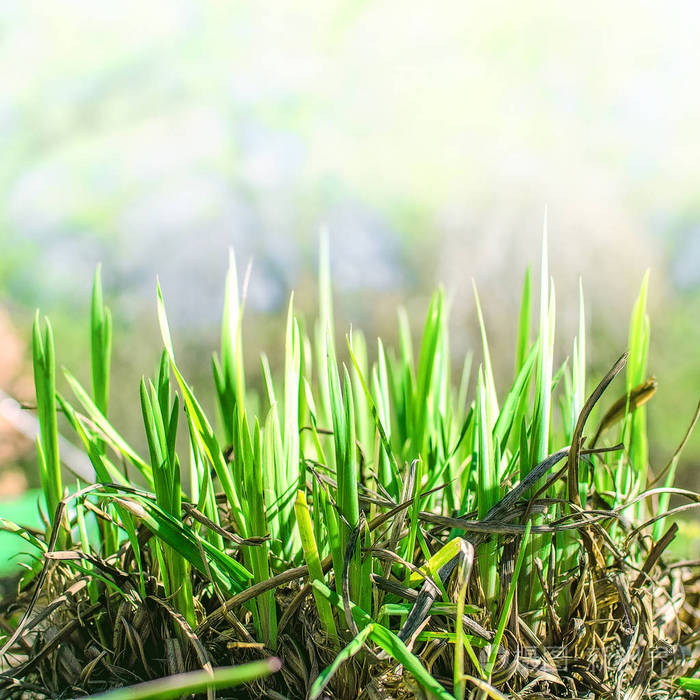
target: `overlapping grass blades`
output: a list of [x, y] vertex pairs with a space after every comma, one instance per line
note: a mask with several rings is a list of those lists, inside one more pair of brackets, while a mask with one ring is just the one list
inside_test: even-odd
[[[170, 373], [167, 356], [164, 351], [155, 385], [149, 380], [142, 378], [140, 386], [141, 405], [153, 474], [156, 503], [163, 511], [177, 520], [181, 519], [182, 501], [180, 466], [176, 451], [176, 443], [179, 414], [179, 398], [177, 394], [173, 398], [170, 383]], [[172, 545], [167, 545], [163, 550], [156, 553], [163, 558], [164, 568], [162, 572], [166, 594], [176, 598], [177, 608], [191, 626], [195, 625], [194, 607], [189, 570], [186, 559]]]
[[[40, 428], [40, 433], [37, 439], [37, 448], [40, 478], [48, 510], [49, 522], [53, 524], [55, 514], [63, 493], [58, 440], [58, 429], [56, 407], [56, 365], [53, 332], [50, 322], [46, 318], [43, 335], [38, 310], [34, 321], [32, 349], [37, 408]], [[61, 540], [65, 540], [65, 533], [61, 533]]]
[[212, 365], [218, 402], [224, 435], [227, 445], [233, 445], [235, 426], [234, 416], [237, 410], [240, 415], [245, 410], [245, 379], [242, 334], [243, 305], [239, 297], [238, 278], [234, 253], [230, 249], [229, 264], [225, 285], [224, 306], [222, 318], [220, 359], [215, 353], [212, 357]]
[[268, 660], [252, 662], [239, 666], [218, 668], [212, 672], [200, 671], [191, 672], [147, 682], [137, 686], [119, 689], [95, 696], [95, 700], [166, 700], [178, 698], [184, 695], [217, 689], [230, 688], [263, 678], [279, 670], [280, 664], [278, 659], [273, 658]]
[[[72, 582], [89, 578], [88, 602], [105, 616], [95, 631], [87, 626], [82, 640], [99, 639], [106, 668], [114, 667], [127, 645], [140, 680], [155, 676], [138, 642], [159, 645], [154, 629], [167, 630], [169, 671], [246, 660], [275, 652], [287, 663], [283, 677], [268, 687], [273, 697], [355, 697], [378, 678], [408, 687], [397, 662], [425, 692], [446, 699], [466, 697], [468, 687], [499, 698], [503, 691], [543, 693], [566, 678], [572, 691], [614, 695], [623, 677], [634, 693], [645, 692], [656, 672], [644, 652], [671, 630], [681, 640], [684, 629], [647, 615], [643, 596], [658, 595], [650, 572], [662, 570], [669, 587], [683, 585], [660, 558], [676, 531], [664, 522], [682, 443], [663, 473], [665, 487], [649, 493], [645, 404], [657, 386], [646, 376], [650, 325], [646, 315], [647, 275], [631, 316], [625, 386], [593, 431], [586, 421], [627, 358], [623, 355], [591, 393], [586, 374], [586, 322], [582, 282], [579, 286], [577, 333], [570, 358], [555, 361], [555, 291], [549, 272], [545, 234], [540, 264], [538, 332], [533, 336], [533, 291], [530, 270], [525, 275], [517, 329], [513, 378], [498, 393], [481, 301], [473, 285], [481, 343], [473, 374], [471, 352], [458, 364], [460, 375], [453, 377], [446, 294], [439, 288], [431, 298], [420, 337], [413, 337], [406, 312], [399, 312], [399, 348], [368, 340], [356, 328], [336, 347], [328, 241], [322, 235], [319, 260], [319, 311], [313, 326], [297, 316], [291, 296], [284, 325], [282, 361], [275, 363], [262, 354], [260, 381], [247, 374], [243, 346], [245, 282], [241, 291], [233, 252], [226, 278], [219, 353], [212, 361], [217, 416], [210, 417], [178, 365], [160, 285], [155, 296], [164, 351], [154, 376], [141, 380], [139, 396], [148, 455], [139, 455], [108, 417], [112, 320], [103, 299], [99, 267], [95, 275], [90, 322], [92, 395], [66, 369], [65, 376], [76, 402], [56, 393], [54, 348], [50, 324], [34, 323], [33, 354], [40, 426], [39, 466], [50, 519], [45, 538], [15, 529], [46, 558], [23, 620], [6, 642], [9, 648], [32, 627], [31, 610], [46, 580]], [[58, 451], [57, 408], [74, 429], [94, 467], [97, 485], [65, 498]], [[583, 676], [564, 667], [568, 652], [589, 663], [596, 636], [616, 646], [617, 678], [598, 676], [592, 660]], [[624, 653], [624, 619], [644, 624], [645, 645]], [[528, 648], [536, 650], [539, 666], [531, 667], [517, 660]], [[126, 636], [111, 639], [104, 620], [114, 620]], [[110, 685], [104, 675], [99, 686], [85, 681], [86, 692]], [[21, 677], [32, 675], [32, 664], [18, 666]], [[14, 683], [0, 673], [0, 691]], [[657, 544], [650, 547], [641, 534], [653, 534]], [[51, 648], [35, 665], [49, 663]], [[633, 673], [631, 660], [647, 671]], [[61, 576], [47, 577], [50, 564]]]
[[[633, 496], [643, 491], [646, 485], [648, 460], [648, 443], [646, 425], [646, 406], [638, 404], [633, 412], [627, 409], [622, 428], [623, 437], [629, 456], [629, 467], [619, 470], [620, 478], [616, 485], [618, 493], [628, 496]], [[647, 362], [650, 332], [650, 323], [646, 311], [649, 270], [644, 275], [639, 295], [634, 306], [630, 322], [628, 347], [629, 359], [626, 370], [625, 385], [626, 392], [629, 398], [634, 388], [642, 384], [647, 378]], [[641, 505], [637, 509], [638, 516], [642, 514]]]

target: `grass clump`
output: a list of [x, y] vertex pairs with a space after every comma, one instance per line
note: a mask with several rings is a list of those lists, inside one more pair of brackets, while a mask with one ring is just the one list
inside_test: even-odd
[[[336, 345], [327, 243], [321, 242], [318, 316], [311, 335], [290, 299], [284, 342], [284, 366], [278, 378], [262, 355], [260, 393], [244, 370], [243, 307], [233, 254], [226, 282], [220, 352], [212, 361], [218, 414], [209, 417], [177, 364], [161, 288], [156, 299], [164, 351], [154, 377], [140, 381], [140, 402], [148, 454], [137, 453], [108, 418], [111, 324], [96, 271], [91, 318], [92, 395], [66, 370], [72, 398], [58, 394], [51, 323], [34, 323], [34, 359], [37, 407], [40, 421], [39, 466], [47, 507], [46, 532], [32, 532], [3, 521], [1, 525], [36, 546], [36, 560], [0, 607], [2, 630], [0, 697], [76, 697], [103, 692], [114, 698], [174, 697], [228, 686], [225, 697], [315, 698], [504, 697], [691, 697], [700, 660], [697, 632], [700, 579], [697, 562], [671, 562], [666, 551], [678, 528], [673, 516], [700, 503], [698, 495], [672, 486], [677, 463], [692, 426], [666, 469], [654, 475], [648, 459], [645, 407], [657, 385], [646, 373], [650, 323], [646, 314], [647, 275], [632, 313], [628, 349], [594, 385], [587, 386], [584, 302], [580, 291], [578, 332], [570, 359], [554, 364], [555, 294], [542, 248], [538, 333], [532, 338], [532, 279], [525, 274], [512, 385], [498, 396], [485, 326], [476, 288], [482, 359], [472, 382], [470, 353], [457, 382], [453, 376], [448, 327], [448, 304], [441, 289], [432, 296], [419, 344], [415, 344], [407, 317], [400, 313], [400, 343], [394, 350], [378, 340], [373, 362], [365, 336], [354, 330], [341, 350]], [[84, 447], [95, 471], [95, 483], [64, 493], [58, 448], [57, 412], [62, 412]], [[616, 402], [605, 393], [625, 371]], [[588, 418], [601, 411], [597, 431]]]

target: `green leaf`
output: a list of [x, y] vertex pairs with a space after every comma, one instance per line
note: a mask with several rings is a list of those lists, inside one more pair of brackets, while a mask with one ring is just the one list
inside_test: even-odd
[[298, 551], [299, 544], [298, 535], [292, 533], [293, 521], [294, 498], [297, 489], [301, 486], [300, 462], [299, 409], [301, 378], [301, 345], [299, 325], [294, 315], [293, 293], [289, 302], [285, 340], [284, 408], [284, 432], [283, 436], [284, 454], [284, 481], [277, 484], [277, 497], [282, 499], [279, 504], [282, 521], [284, 527], [285, 549], [291, 557]]
[[485, 670], [487, 676], [490, 680], [497, 656], [498, 651], [505, 629], [507, 623], [510, 616], [518, 579], [527, 549], [531, 529], [532, 521], [528, 520], [520, 545], [512, 577], [506, 594], [495, 635], [491, 645], [491, 649]]
[[522, 368], [530, 346], [531, 316], [531, 269], [528, 265], [525, 275], [521, 299], [516, 350], [516, 357], [515, 372], [517, 376]]
[[201, 670], [178, 674], [90, 696], [90, 700], [168, 700], [212, 689], [228, 688], [251, 682], [277, 672], [281, 667], [281, 663], [275, 656], [265, 660], [251, 662], [242, 665], [218, 668], [211, 670]]
[[700, 693], [700, 679], [687, 677], [682, 677], [677, 679], [677, 683], [681, 688]]
[[[295, 504], [295, 512], [305, 558], [309, 571], [309, 580], [313, 582], [315, 580], [323, 581], [323, 572], [304, 491], [299, 490]], [[321, 622], [327, 635], [333, 640], [338, 636], [330, 604], [315, 588], [313, 593]]]
[[196, 433], [201, 447], [213, 466], [226, 494], [237, 530], [241, 536], [245, 537], [247, 532], [238, 494], [233, 482], [221, 448], [209, 421], [190, 387], [181, 373], [176, 363], [162, 294], [159, 283], [157, 289], [157, 299], [158, 315], [162, 339], [174, 373], [184, 399], [186, 408], [196, 429]]
[[95, 404], [103, 415], [107, 416], [109, 394], [112, 333], [112, 322], [110, 310], [104, 305], [101, 278], [101, 265], [97, 264], [95, 273], [92, 293], [91, 310], [91, 370], [93, 393]]
[[439, 288], [432, 297], [425, 323], [421, 345], [416, 378], [415, 394], [412, 404], [413, 408], [412, 439], [415, 449], [424, 451], [424, 440], [428, 432], [428, 421], [431, 407], [434, 401], [433, 388], [434, 369], [438, 352], [444, 307], [444, 292]]
[[[351, 602], [350, 605], [352, 617], [363, 628], [371, 624], [371, 631], [368, 637], [412, 674], [421, 686], [441, 700], [454, 700], [453, 696], [444, 689], [423, 666], [420, 661], [393, 632], [372, 620], [366, 612]], [[317, 580], [311, 584], [317, 590], [338, 609], [344, 610], [342, 599], [321, 582]]]
[[[135, 517], [139, 518], [150, 531], [175, 550], [201, 572], [207, 575], [210, 571], [221, 587], [230, 592], [240, 592], [253, 576], [244, 566], [211, 544], [148, 498], [134, 496], [128, 499], [106, 492], [106, 496], [122, 506]], [[203, 554], [207, 559], [206, 565], [203, 559]]]
[[[640, 404], [632, 413], [632, 408], [628, 406], [628, 414], [623, 425], [623, 440], [630, 451], [628, 464], [619, 469], [617, 487], [621, 494], [634, 495], [645, 488], [648, 463], [648, 447], [646, 407]], [[629, 398], [632, 389], [646, 380], [647, 362], [650, 331], [649, 318], [646, 311], [649, 277], [648, 269], [643, 278], [640, 290], [631, 314], [628, 345], [629, 358], [626, 369], [626, 390]], [[642, 516], [642, 503], [636, 509], [637, 518]]]
[[517, 418], [528, 388], [531, 374], [537, 354], [538, 345], [535, 345], [523, 361], [516, 378], [504, 402], [493, 430], [493, 434], [496, 441], [500, 446], [501, 452], [505, 453], [510, 433], [514, 425], [518, 425]]
[[408, 580], [410, 585], [417, 585], [423, 582], [427, 578], [435, 579], [437, 577], [439, 570], [458, 555], [462, 549], [463, 543], [461, 539], [457, 537], [452, 539], [444, 545], [419, 568], [411, 573]]
[[[374, 630], [374, 623], [370, 623], [355, 636], [336, 656], [332, 663], [320, 673], [312, 685], [308, 695], [309, 700], [316, 700], [321, 694], [339, 668], [342, 664], [361, 650]], [[328, 606], [328, 603], [317, 590], [314, 590], [314, 594], [319, 596]]]
[[130, 446], [114, 428], [92, 400], [77, 380], [65, 367], [63, 372], [73, 392], [85, 410], [88, 417], [111, 445], [131, 462], [145, 478], [149, 486], [153, 485], [152, 470], [147, 464]]
[[488, 422], [489, 430], [492, 430], [496, 423], [499, 414], [498, 403], [487, 337], [485, 325], [479, 298], [476, 283], [472, 280], [474, 294], [481, 336], [482, 341], [483, 361], [483, 371], [484, 385], [486, 393], [486, 402], [487, 410], [486, 415]]
[[38, 309], [34, 318], [32, 350], [37, 409], [39, 421], [38, 452], [41, 481], [46, 501], [50, 522], [53, 526], [56, 510], [63, 494], [59, 450], [56, 408], [56, 381], [55, 356], [53, 332], [49, 320], [45, 318], [45, 329], [42, 337], [39, 313]]
[[236, 262], [233, 250], [229, 248], [229, 265], [226, 278], [224, 304], [221, 326], [221, 362], [214, 354], [212, 361], [217, 397], [226, 440], [229, 445], [233, 440], [234, 427], [233, 422], [234, 410], [244, 411], [245, 402], [245, 379], [241, 325], [242, 325], [243, 307], [239, 297]]

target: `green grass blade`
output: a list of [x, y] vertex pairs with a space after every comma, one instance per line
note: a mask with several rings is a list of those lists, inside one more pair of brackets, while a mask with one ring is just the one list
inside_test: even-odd
[[0, 530], [11, 533], [18, 536], [37, 549], [39, 552], [43, 553], [47, 551], [47, 544], [36, 536], [27, 528], [1, 517], [0, 518]]
[[[336, 656], [332, 663], [320, 673], [312, 685], [308, 696], [309, 700], [315, 700], [321, 695], [323, 691], [342, 664], [361, 650], [372, 633], [374, 629], [374, 623], [370, 623], [355, 636]], [[314, 593], [317, 598], [322, 600], [330, 607], [328, 601], [314, 588]]]
[[681, 688], [695, 692], [700, 694], [700, 679], [696, 678], [682, 677], [677, 679], [677, 683]]
[[91, 371], [94, 403], [103, 415], [107, 417], [109, 394], [111, 353], [112, 347], [112, 322], [110, 310], [104, 305], [101, 278], [101, 265], [98, 264], [95, 272], [92, 295], [91, 308]]
[[[547, 237], [547, 216], [545, 211], [541, 260], [539, 325], [537, 341], [537, 369], [535, 381], [535, 403], [529, 437], [530, 454], [526, 457], [521, 451], [520, 462], [520, 479], [524, 479], [532, 466], [541, 463], [549, 453], [549, 444], [551, 417], [551, 400], [555, 320], [555, 301], [554, 284], [549, 279]], [[525, 570], [530, 578], [530, 585], [520, 587], [521, 604], [523, 608], [539, 607], [542, 591], [534, 567], [535, 556], [548, 563], [547, 539], [540, 537], [534, 537], [525, 564]], [[543, 483], [539, 482], [531, 488], [530, 496], [540, 488]]]
[[[379, 443], [376, 448], [376, 454], [377, 472], [380, 482], [394, 498], [398, 498], [399, 492], [393, 468], [393, 457], [390, 443], [391, 429], [391, 408], [389, 382], [386, 356], [382, 342], [378, 338], [377, 345], [377, 364], [373, 367], [372, 376], [372, 390], [368, 396], [367, 388], [361, 373], [357, 373], [361, 385], [364, 391], [367, 404], [374, 423], [374, 427], [379, 439]], [[351, 358], [356, 369], [357, 365], [354, 358]]]
[[[359, 508], [358, 485], [360, 476], [357, 455], [355, 424], [355, 415], [351, 381], [347, 368], [344, 366], [343, 406], [345, 431], [344, 462], [338, 462], [338, 501], [343, 515], [349, 526], [340, 525], [347, 528], [342, 542], [346, 548], [352, 530], [359, 524]], [[362, 588], [360, 546], [358, 541], [350, 566], [351, 592], [355, 600], [362, 601], [369, 588]]]
[[278, 470], [282, 462], [282, 456], [283, 452], [280, 435], [278, 415], [275, 404], [267, 413], [263, 429], [263, 446], [262, 455], [264, 476], [263, 481], [263, 501], [266, 506], [266, 515], [267, 523], [272, 540], [273, 552], [281, 552], [280, 540], [282, 528], [280, 514], [272, 515], [273, 506], [277, 499], [277, 491], [276, 486], [278, 479]]
[[238, 281], [235, 256], [233, 250], [229, 248], [229, 263], [225, 285], [224, 305], [221, 324], [221, 355], [220, 360], [213, 355], [212, 361], [218, 402], [227, 445], [232, 443], [234, 430], [234, 410], [243, 411], [245, 404], [245, 379], [241, 325], [243, 313], [243, 305], [239, 299]]
[[77, 399], [86, 411], [88, 417], [102, 434], [103, 438], [130, 461], [145, 478], [149, 486], [153, 486], [153, 477], [151, 468], [135, 451], [117, 431], [102, 413], [77, 380], [65, 367], [63, 373]]
[[498, 403], [492, 366], [485, 325], [482, 310], [475, 281], [472, 280], [474, 294], [482, 342], [483, 362], [483, 378], [487, 401], [487, 412], [486, 416], [488, 421], [489, 430], [492, 430], [496, 423], [499, 414]]
[[278, 671], [281, 667], [281, 663], [275, 656], [265, 660], [250, 662], [242, 665], [216, 668], [212, 671], [201, 670], [178, 674], [90, 696], [90, 700], [170, 700], [212, 689], [221, 689], [233, 687], [260, 679]]
[[457, 537], [452, 539], [431, 556], [424, 564], [415, 571], [411, 572], [408, 580], [409, 585], [414, 586], [423, 582], [425, 578], [431, 578], [435, 580], [437, 578], [439, 570], [459, 554], [463, 546], [463, 541]]
[[330, 258], [327, 231], [322, 230], [320, 235], [318, 280], [319, 298], [319, 316], [315, 328], [315, 351], [320, 399], [319, 404], [319, 416], [322, 425], [327, 426], [331, 424], [331, 403], [328, 377], [329, 377], [328, 359], [335, 356], [335, 333], [330, 266]]
[[[205, 574], [211, 573], [223, 589], [230, 592], [240, 592], [254, 576], [241, 564], [203, 539], [190, 528], [166, 512], [150, 499], [136, 496], [128, 499], [106, 494], [137, 518], [155, 535], [175, 550], [201, 572]], [[208, 557], [205, 565], [202, 555]]]
[[[433, 383], [442, 327], [442, 319], [444, 311], [444, 291], [440, 288], [432, 297], [425, 323], [421, 344], [416, 377], [415, 394], [412, 402], [413, 410], [412, 431], [411, 438], [414, 450], [425, 452], [424, 440], [428, 433], [431, 409], [434, 404]], [[424, 460], [428, 454], [423, 454]]]
[[[389, 487], [393, 484], [395, 485], [398, 478], [398, 469], [395, 456], [389, 438], [391, 427], [389, 411], [390, 407], [386, 377], [386, 365], [384, 365], [383, 385], [378, 388], [381, 398], [385, 402], [381, 410], [375, 401], [368, 387], [363, 373], [355, 355], [349, 337], [347, 342], [349, 354], [362, 389], [383, 449], [383, 456], [387, 457], [388, 466], [391, 471], [390, 480], [382, 482], [385, 487]], [[380, 343], [380, 358], [383, 358], [383, 348]], [[382, 365], [380, 361], [380, 370]]]
[[510, 615], [519, 576], [525, 556], [529, 539], [532, 521], [528, 520], [520, 545], [512, 577], [506, 594], [495, 635], [491, 645], [491, 649], [485, 669], [486, 676], [490, 680], [491, 676], [496, 660], [499, 647]]
[[[571, 418], [571, 434], [573, 434], [577, 420], [586, 400], [586, 332], [584, 302], [583, 285], [581, 278], [579, 278], [579, 324], [578, 333], [574, 341], [572, 368], [572, 397], [570, 414]], [[586, 503], [586, 493], [588, 481], [588, 466], [586, 462], [582, 462], [579, 477], [579, 496], [581, 504], [585, 507]]]
[[493, 430], [494, 439], [500, 446], [501, 453], [505, 454], [510, 434], [513, 427], [519, 428], [519, 418], [522, 414], [520, 410], [524, 403], [533, 367], [536, 359], [538, 346], [536, 344], [523, 361], [512, 387], [505, 399]]
[[[455, 700], [453, 696], [446, 691], [423, 666], [420, 661], [393, 632], [373, 621], [367, 613], [356, 605], [351, 602], [351, 613], [356, 622], [364, 628], [369, 624], [373, 627], [368, 636], [389, 655], [404, 666], [426, 690], [441, 700]], [[317, 590], [338, 609], [343, 610], [343, 603], [341, 598], [321, 582], [317, 580], [311, 584]]]
[[106, 457], [104, 450], [104, 443], [97, 437], [93, 431], [88, 430], [73, 408], [61, 395], [57, 393], [57, 401], [61, 411], [80, 439], [95, 471], [96, 478], [99, 483], [115, 483], [125, 485], [129, 485], [128, 481], [118, 468]]
[[278, 485], [278, 496], [284, 499], [279, 506], [284, 529], [282, 534], [286, 551], [293, 556], [298, 552], [300, 545], [298, 534], [294, 528], [294, 498], [297, 488], [303, 485], [300, 467], [299, 409], [301, 380], [301, 336], [299, 326], [294, 314], [293, 294], [289, 301], [285, 342], [284, 409], [284, 482]]
[[[477, 394], [475, 412], [475, 426], [474, 437], [475, 449], [473, 459], [477, 466], [477, 507], [479, 520], [484, 519], [490, 510], [499, 501], [499, 481], [494, 454], [492, 434], [489, 428], [488, 405], [489, 400], [482, 370], [479, 368], [477, 379]], [[492, 535], [480, 546], [478, 556], [480, 576], [488, 605], [495, 605], [498, 583], [497, 560], [496, 552], [497, 538]]]
[[213, 466], [225, 492], [237, 530], [241, 536], [246, 536], [246, 527], [241, 508], [240, 500], [221, 448], [209, 421], [195, 396], [193, 391], [178, 368], [176, 362], [161, 289], [158, 283], [157, 288], [157, 298], [158, 316], [162, 339], [174, 373], [184, 399], [186, 408], [196, 429], [201, 448]]
[[[582, 279], [580, 277], [579, 282], [579, 322], [578, 333], [575, 339], [575, 350], [573, 356], [573, 365], [572, 369], [573, 381], [573, 398], [572, 413], [577, 417], [581, 410], [585, 402], [586, 396], [586, 330], [583, 287]], [[575, 425], [575, 417], [572, 425]]]
[[465, 355], [455, 407], [455, 414], [459, 417], [466, 417], [466, 412], [468, 411], [467, 402], [467, 395], [471, 374], [471, 370], [473, 359], [473, 354], [471, 350]]
[[[171, 406], [171, 392], [167, 356], [163, 352], [158, 379], [158, 389], [149, 381], [142, 379], [140, 385], [140, 395], [142, 411], [151, 461], [156, 499], [156, 504], [176, 520], [181, 521], [181, 481], [179, 461], [175, 453], [175, 444], [179, 412], [179, 398], [176, 394]], [[168, 545], [163, 548], [166, 588], [167, 596], [174, 596], [176, 607], [192, 627], [196, 624], [190, 574], [187, 562], [177, 549]]]
[[541, 310], [542, 315], [538, 343], [538, 359], [535, 394], [536, 395], [535, 412], [533, 418], [533, 431], [531, 463], [535, 464], [540, 462], [548, 455], [551, 412], [551, 395], [553, 360], [554, 316], [554, 289], [552, 285], [549, 295], [545, 292], [543, 298], [544, 305]]
[[524, 363], [530, 347], [531, 319], [532, 296], [531, 289], [531, 268], [528, 266], [526, 270], [523, 286], [519, 318], [516, 351], [515, 374], [518, 375]]
[[[628, 414], [623, 425], [623, 438], [629, 450], [629, 468], [619, 469], [618, 490], [621, 494], [635, 495], [645, 489], [648, 461], [648, 447], [646, 406], [640, 405]], [[632, 390], [646, 379], [649, 338], [649, 318], [646, 312], [649, 276], [648, 269], [643, 278], [640, 290], [631, 314], [628, 345], [629, 358], [626, 370], [626, 389], [628, 397]], [[642, 516], [642, 503], [635, 509], [638, 517]]]
[[[309, 580], [313, 582], [315, 580], [323, 581], [324, 578], [310, 515], [304, 492], [299, 489], [295, 505], [295, 512], [301, 539], [305, 560], [309, 570]], [[327, 636], [332, 640], [337, 639], [337, 631], [330, 604], [315, 588], [314, 596], [321, 623]]]
[[[59, 450], [56, 405], [56, 371], [54, 341], [52, 328], [48, 319], [45, 320], [45, 328], [42, 336], [38, 309], [34, 318], [32, 350], [37, 409], [39, 421], [39, 436], [37, 440], [40, 445], [39, 462], [42, 488], [44, 492], [50, 524], [53, 525], [57, 507], [63, 495]], [[67, 532], [60, 537], [63, 544], [67, 539]]]
[[[246, 518], [249, 524], [249, 535], [257, 537], [265, 538], [269, 535], [264, 500], [263, 438], [257, 418], [254, 425], [252, 440], [245, 415], [239, 417], [236, 412], [237, 430], [234, 434], [234, 440], [243, 459], [243, 477], [245, 485], [245, 498], [243, 502]], [[255, 600], [258, 617], [259, 635], [269, 649], [275, 649], [277, 645], [277, 618], [274, 591], [266, 591]], [[254, 584], [270, 578], [269, 553], [269, 544], [266, 540], [261, 546], [247, 548], [244, 552], [250, 559]]]
[[[367, 344], [363, 333], [353, 329], [350, 335], [350, 343], [353, 349], [353, 354], [359, 369], [353, 365], [350, 372], [352, 383], [357, 439], [363, 453], [370, 461], [373, 454], [375, 430], [370, 408], [364, 390], [364, 384], [360, 378], [360, 373], [365, 377], [370, 377], [369, 364], [367, 354]], [[365, 464], [365, 468], [369, 465]]]

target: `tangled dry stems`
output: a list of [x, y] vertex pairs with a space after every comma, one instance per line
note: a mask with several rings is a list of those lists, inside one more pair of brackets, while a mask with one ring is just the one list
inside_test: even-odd
[[[194, 631], [166, 598], [163, 588], [153, 576], [146, 580], [147, 595], [142, 598], [133, 568], [134, 554], [128, 542], [108, 561], [76, 550], [47, 552], [42, 573], [30, 587], [3, 600], [0, 621], [7, 631], [20, 612], [27, 620], [5, 657], [8, 667], [2, 676], [0, 697], [75, 697], [191, 669], [239, 663], [271, 654], [255, 637], [251, 616], [244, 604], [256, 594], [273, 587], [281, 616], [277, 654], [285, 664], [280, 674], [222, 697], [305, 698], [317, 674], [332, 662], [339, 647], [322, 633], [304, 567], [282, 572], [263, 585], [226, 603], [203, 575], [194, 574], [194, 589], [199, 625]], [[572, 517], [563, 515], [564, 503], [558, 503], [561, 517], [539, 527], [544, 536], [556, 537], [566, 527], [576, 534], [576, 566], [559, 579], [540, 578], [544, 593], [540, 609], [520, 611], [515, 597], [492, 676], [493, 687], [513, 698], [658, 698], [685, 697], [672, 681], [682, 675], [693, 675], [700, 666], [700, 568], [697, 562], [667, 563], [664, 554], [678, 527], [674, 522], [658, 543], [611, 510], [581, 510]], [[422, 697], [424, 693], [400, 666], [368, 647], [341, 666], [324, 692], [337, 700]], [[500, 564], [501, 592], [507, 588], [518, 546], [518, 522], [524, 512], [552, 507], [551, 499], [518, 502], [500, 521], [457, 520], [431, 513], [421, 513], [421, 530], [435, 551], [449, 539], [451, 526], [462, 526], [477, 545], [483, 529], [502, 534], [504, 546]], [[452, 687], [454, 651], [444, 632], [454, 631], [454, 616], [438, 613], [425, 616], [407, 641], [429, 672], [449, 691]], [[468, 580], [466, 601], [472, 612], [464, 618], [465, 630], [486, 643], [493, 640], [495, 615], [489, 610], [477, 575]], [[365, 498], [384, 504], [391, 517], [379, 516], [370, 523], [374, 544], [363, 553], [385, 563], [394, 523], [411, 503], [391, 504], [375, 493]], [[390, 593], [414, 604], [419, 594], [392, 574], [388, 566], [388, 577], [373, 575], [374, 598]], [[97, 575], [105, 582], [98, 600], [90, 601], [87, 581]], [[446, 582], [448, 596], [456, 600], [456, 569]], [[145, 571], [152, 570], [147, 548], [141, 549]], [[152, 533], [140, 527], [138, 540], [144, 545]], [[566, 601], [567, 616], [560, 615], [562, 595]], [[419, 554], [411, 565], [418, 567], [425, 562]], [[483, 665], [486, 651], [477, 649]], [[692, 503], [699, 497], [686, 493]]]

